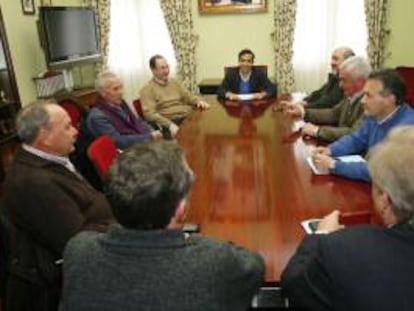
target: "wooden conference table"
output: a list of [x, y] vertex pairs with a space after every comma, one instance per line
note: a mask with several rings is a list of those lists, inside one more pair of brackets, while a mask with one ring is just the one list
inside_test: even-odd
[[335, 209], [342, 211], [355, 211], [372, 208], [369, 184], [331, 176], [313, 175], [305, 160], [309, 146], [316, 142], [304, 139], [292, 131], [292, 124], [280, 113], [271, 108], [275, 101], [241, 102], [231, 102], [219, 103], [214, 95], [204, 97], [212, 106], [207, 112], [194, 111], [181, 126], [178, 141], [185, 151], [190, 166], [197, 176], [189, 196], [189, 221], [200, 225], [201, 231], [204, 235], [232, 241], [262, 255], [266, 264], [266, 282], [277, 282], [284, 267], [305, 234], [300, 224], [302, 220], [315, 217], [320, 217]]

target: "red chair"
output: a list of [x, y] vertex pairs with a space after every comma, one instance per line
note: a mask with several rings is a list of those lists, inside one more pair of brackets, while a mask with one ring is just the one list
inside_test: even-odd
[[88, 157], [94, 165], [98, 173], [103, 180], [105, 178], [109, 170], [110, 166], [119, 153], [118, 149], [117, 149], [115, 144], [110, 136], [106, 135], [102, 135], [95, 139], [90, 145], [87, 151]]
[[140, 99], [136, 99], [133, 101], [133, 105], [136, 111], [138, 116], [142, 118], [144, 118], [143, 112], [142, 109], [142, 105]]
[[406, 87], [406, 99], [407, 103], [414, 107], [414, 67], [402, 66], [397, 66], [396, 69], [405, 83]]
[[71, 120], [73, 126], [78, 130], [80, 129], [80, 123], [82, 119], [82, 117], [86, 114], [87, 110], [82, 106], [75, 101], [71, 99], [67, 98], [68, 99], [63, 99], [58, 102], [59, 105], [68, 113]]

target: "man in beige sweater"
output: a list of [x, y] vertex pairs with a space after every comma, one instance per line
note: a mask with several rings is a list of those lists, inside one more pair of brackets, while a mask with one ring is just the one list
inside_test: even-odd
[[167, 129], [173, 139], [179, 130], [179, 126], [185, 117], [189, 114], [193, 107], [201, 109], [205, 109], [209, 108], [209, 104], [192, 94], [187, 90], [176, 80], [169, 77], [169, 66], [166, 59], [160, 55], [155, 55], [150, 58], [149, 65], [154, 77], [144, 86], [140, 92], [140, 99], [142, 104], [142, 108], [145, 119], [152, 123]]

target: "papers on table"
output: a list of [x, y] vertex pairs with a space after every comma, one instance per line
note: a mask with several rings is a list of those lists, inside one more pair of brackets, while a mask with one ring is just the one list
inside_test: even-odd
[[338, 157], [335, 159], [344, 162], [366, 162], [366, 160], [362, 157], [359, 155], [349, 155], [345, 156]]
[[[364, 158], [359, 155], [348, 155], [346, 156], [336, 157], [335, 160], [344, 162], [349, 163], [354, 162], [366, 162]], [[329, 174], [329, 170], [321, 170], [316, 167], [313, 162], [311, 156], [310, 156], [305, 159], [312, 170], [314, 174], [319, 175], [325, 175]]]
[[311, 156], [310, 156], [306, 158], [306, 160], [308, 164], [312, 170], [312, 172], [316, 175], [327, 175], [329, 174], [329, 170], [322, 170], [317, 168], [313, 162]]
[[238, 99], [242, 101], [249, 100], [255, 99], [254, 98], [254, 94], [250, 93], [248, 94], [240, 94], [238, 95]]

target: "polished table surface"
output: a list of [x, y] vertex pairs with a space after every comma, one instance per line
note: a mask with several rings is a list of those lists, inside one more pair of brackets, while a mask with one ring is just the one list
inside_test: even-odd
[[178, 141], [185, 151], [188, 162], [196, 177], [188, 199], [189, 205], [188, 221], [199, 224], [203, 235], [232, 241], [262, 255], [266, 264], [266, 281], [279, 281], [282, 270], [305, 234], [299, 222], [305, 219], [323, 216], [335, 209], [342, 211], [355, 211], [372, 209], [369, 183], [353, 181], [334, 176], [313, 175], [305, 160], [309, 147], [314, 141], [303, 139], [292, 130], [292, 125], [281, 113], [272, 108], [276, 101], [248, 102], [244, 103], [230, 102], [219, 103], [213, 95], [204, 97], [211, 104], [211, 108], [204, 112], [194, 111], [181, 126]]

